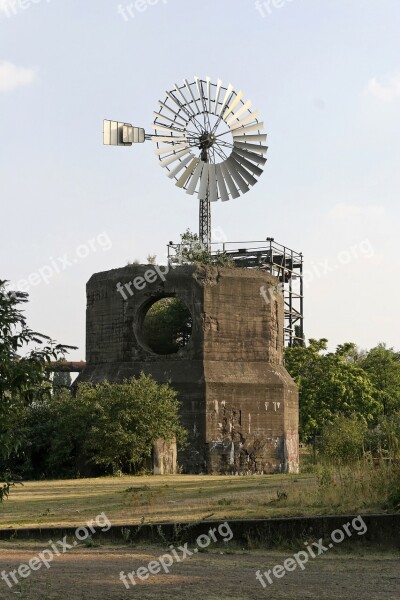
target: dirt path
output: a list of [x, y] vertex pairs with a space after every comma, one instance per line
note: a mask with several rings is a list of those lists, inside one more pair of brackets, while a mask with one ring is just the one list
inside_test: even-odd
[[[172, 566], [169, 574], [151, 575], [147, 580], [127, 589], [119, 579], [120, 571], [128, 573], [157, 559], [162, 553], [161, 548], [120, 548], [111, 546], [98, 548], [76, 548], [54, 559], [48, 570], [44, 565], [24, 579], [22, 585], [16, 584], [10, 589], [4, 580], [0, 578], [0, 598], [6, 600], [13, 598], [36, 600], [58, 600], [62, 598], [70, 600], [93, 600], [97, 599], [118, 600], [137, 598], [143, 600], [185, 599], [196, 600], [256, 600], [264, 598], [299, 600], [400, 600], [400, 556], [392, 554], [372, 555], [327, 555], [309, 563], [303, 572], [299, 569], [286, 575], [264, 589], [254, 576], [258, 569], [263, 572], [289, 557], [291, 553], [268, 553], [263, 551], [224, 553], [217, 551], [198, 554]], [[36, 544], [2, 543], [0, 549], [0, 572], [10, 572], [39, 554], [45, 546]]]

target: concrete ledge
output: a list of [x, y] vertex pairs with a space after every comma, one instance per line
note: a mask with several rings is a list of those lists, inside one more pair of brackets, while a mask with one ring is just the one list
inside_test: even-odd
[[[340, 529], [359, 515], [345, 515], [285, 518], [277, 518], [261, 520], [229, 520], [234, 542], [248, 548], [255, 546], [269, 548], [297, 542], [311, 541], [329, 537], [334, 530]], [[105, 532], [98, 528], [93, 536], [93, 540], [131, 543], [144, 542], [168, 544], [185, 542], [193, 543], [199, 535], [205, 534], [213, 527], [218, 527], [223, 521], [211, 521], [133, 525], [115, 525]], [[347, 543], [353, 545], [367, 544], [400, 549], [400, 513], [393, 514], [375, 514], [361, 515], [367, 527], [367, 532], [363, 536], [353, 532]], [[31, 540], [39, 541], [60, 540], [65, 536], [74, 538], [76, 527], [57, 528], [32, 528], [4, 529], [0, 530], [0, 540], [16, 541]]]

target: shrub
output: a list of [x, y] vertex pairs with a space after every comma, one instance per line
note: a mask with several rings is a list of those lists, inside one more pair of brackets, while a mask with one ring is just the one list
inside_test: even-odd
[[364, 448], [367, 431], [367, 425], [356, 416], [351, 417], [337, 416], [332, 424], [326, 425], [323, 429], [320, 445], [320, 452], [323, 457], [345, 464], [353, 462], [360, 459], [364, 453]]

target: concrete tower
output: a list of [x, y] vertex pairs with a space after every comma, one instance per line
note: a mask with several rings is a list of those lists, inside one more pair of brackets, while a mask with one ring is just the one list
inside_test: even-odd
[[[189, 430], [189, 446], [178, 455], [178, 461], [185, 473], [273, 473], [298, 471], [298, 389], [283, 365], [283, 336], [284, 318], [283, 299], [277, 290], [277, 279], [262, 271], [253, 269], [183, 266], [172, 268], [147, 265], [130, 266], [93, 275], [87, 285], [87, 364], [78, 381], [99, 382], [105, 379], [117, 382], [144, 372], [159, 382], [169, 382], [177, 391], [182, 405], [181, 412], [183, 425]], [[160, 355], [146, 345], [142, 329], [143, 321], [149, 307], [162, 297], [178, 297], [185, 303], [192, 316], [192, 335], [187, 345], [174, 354]]]

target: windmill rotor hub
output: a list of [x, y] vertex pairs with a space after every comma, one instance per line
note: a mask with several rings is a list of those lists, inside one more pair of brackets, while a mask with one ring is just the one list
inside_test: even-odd
[[199, 148], [202, 150], [208, 149], [212, 147], [216, 139], [216, 136], [211, 133], [204, 133], [199, 139], [200, 145], [199, 143]]

